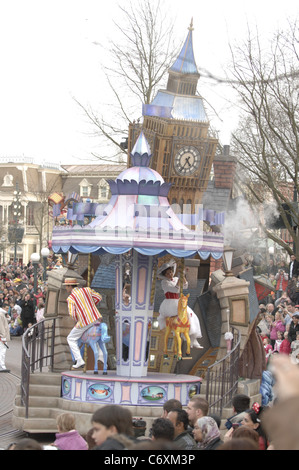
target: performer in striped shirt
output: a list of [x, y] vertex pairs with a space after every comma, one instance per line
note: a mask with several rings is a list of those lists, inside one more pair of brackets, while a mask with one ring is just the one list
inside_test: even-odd
[[84, 366], [85, 362], [82, 358], [78, 344], [79, 340], [83, 334], [92, 324], [101, 320], [102, 316], [96, 306], [102, 299], [101, 295], [88, 287], [76, 287], [80, 284], [76, 278], [66, 278], [64, 284], [66, 290], [69, 295], [67, 299], [69, 315], [76, 321], [76, 324], [69, 334], [67, 338], [68, 343], [76, 363], [72, 368], [77, 369]]

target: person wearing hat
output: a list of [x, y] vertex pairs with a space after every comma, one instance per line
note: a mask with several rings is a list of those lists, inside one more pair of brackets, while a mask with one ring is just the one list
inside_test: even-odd
[[[166, 326], [166, 318], [176, 316], [178, 312], [178, 305], [180, 290], [180, 279], [175, 276], [176, 267], [176, 263], [173, 259], [165, 263], [158, 269], [157, 274], [158, 278], [162, 281], [161, 285], [165, 295], [165, 298], [160, 306], [158, 320], [160, 329], [164, 329]], [[198, 343], [197, 338], [201, 338], [202, 336], [200, 324], [197, 316], [188, 305], [187, 310], [190, 326], [189, 334], [191, 342], [191, 347], [202, 348], [202, 346]], [[188, 289], [188, 282], [184, 276], [184, 281], [183, 288]]]
[[103, 299], [100, 294], [88, 287], [78, 287], [80, 282], [75, 278], [66, 278], [63, 285], [64, 285], [69, 296], [67, 297], [68, 311], [71, 317], [77, 322], [75, 326], [71, 331], [67, 337], [68, 343], [74, 358], [76, 362], [71, 369], [77, 369], [85, 365], [84, 359], [83, 361], [78, 345], [78, 342], [83, 334], [92, 324], [101, 320], [102, 316], [97, 308], [97, 304]]

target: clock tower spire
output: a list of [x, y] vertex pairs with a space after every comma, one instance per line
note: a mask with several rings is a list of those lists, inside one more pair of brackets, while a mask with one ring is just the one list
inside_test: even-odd
[[167, 90], [173, 93], [194, 96], [196, 93], [197, 86], [200, 75], [198, 71], [194, 55], [193, 46], [193, 38], [192, 33], [194, 29], [193, 26], [193, 17], [191, 21], [186, 39], [182, 48], [176, 60], [169, 70], [169, 77], [167, 86]]
[[142, 129], [152, 150], [152, 156], [151, 167], [155, 170], [168, 182], [172, 184], [169, 196], [170, 203], [178, 203], [181, 207], [185, 204], [189, 204], [193, 213], [196, 204], [200, 204], [208, 183], [211, 169], [218, 142], [209, 132], [209, 122], [202, 98], [197, 91], [197, 87], [200, 76], [195, 59], [193, 47], [193, 18], [191, 20], [186, 39], [175, 61], [168, 71], [168, 80], [166, 89], [160, 89], [151, 103], [143, 105], [143, 124], [130, 124], [129, 129], [128, 149], [130, 153]]

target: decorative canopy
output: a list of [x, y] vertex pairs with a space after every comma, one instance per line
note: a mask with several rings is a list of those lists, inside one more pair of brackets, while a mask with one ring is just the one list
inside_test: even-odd
[[[93, 220], [85, 226], [75, 225], [55, 226], [53, 230], [52, 248], [55, 253], [64, 253], [68, 251], [72, 253], [90, 253], [101, 254], [106, 252], [116, 254], [124, 253], [133, 248], [143, 254], [152, 255], [169, 253], [177, 257], [191, 257], [198, 253], [203, 259], [207, 259], [210, 255], [217, 259], [222, 258], [223, 246], [223, 235], [219, 233], [206, 233], [199, 230], [191, 230], [182, 223], [182, 217], [175, 214], [167, 198], [171, 184], [165, 182], [159, 173], [148, 167], [152, 155], [147, 141], [142, 131], [131, 153], [132, 162], [133, 166], [122, 172], [115, 181], [108, 180], [111, 190], [111, 199], [107, 205], [99, 204], [93, 204]], [[203, 211], [194, 215], [192, 221], [198, 228], [208, 214], [210, 225], [223, 223], [223, 214], [219, 214], [214, 211]], [[76, 214], [76, 203], [73, 203], [73, 214]], [[80, 203], [79, 208], [84, 209], [85, 204]], [[86, 215], [91, 216], [90, 206]]]

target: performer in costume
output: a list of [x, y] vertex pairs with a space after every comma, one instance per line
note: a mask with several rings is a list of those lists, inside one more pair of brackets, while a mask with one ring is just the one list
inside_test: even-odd
[[[158, 321], [160, 329], [164, 329], [166, 326], [166, 317], [176, 316], [178, 313], [178, 304], [180, 293], [180, 279], [174, 276], [176, 269], [176, 264], [174, 260], [170, 260], [169, 262], [163, 264], [157, 271], [158, 278], [162, 280], [161, 285], [165, 295], [165, 298], [160, 306]], [[188, 305], [187, 310], [190, 326], [189, 334], [191, 342], [191, 347], [198, 348], [204, 348], [198, 343], [197, 339], [202, 337], [200, 324], [197, 316]], [[184, 281], [183, 288], [188, 289], [188, 283], [184, 275]]]
[[76, 362], [72, 369], [77, 369], [84, 366], [85, 362], [82, 358], [78, 344], [79, 340], [85, 331], [95, 323], [101, 320], [102, 316], [96, 306], [102, 299], [101, 295], [88, 287], [78, 287], [79, 283], [76, 278], [66, 278], [64, 284], [66, 290], [69, 295], [67, 299], [69, 315], [77, 322], [75, 326], [68, 335], [67, 340], [72, 353]]
[[9, 371], [6, 367], [5, 362], [6, 352], [8, 348], [7, 343], [10, 339], [10, 334], [9, 325], [6, 317], [7, 311], [1, 308], [0, 309], [0, 372], [9, 372]]

